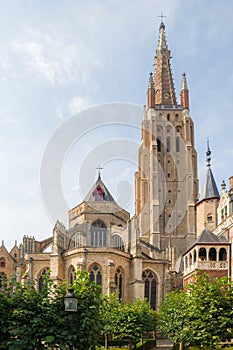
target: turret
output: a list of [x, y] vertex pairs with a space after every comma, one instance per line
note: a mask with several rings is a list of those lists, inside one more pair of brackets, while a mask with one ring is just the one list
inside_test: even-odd
[[184, 109], [188, 109], [189, 111], [189, 92], [187, 84], [186, 75], [184, 72], [182, 75], [182, 80], [180, 96], [181, 104], [182, 105]]

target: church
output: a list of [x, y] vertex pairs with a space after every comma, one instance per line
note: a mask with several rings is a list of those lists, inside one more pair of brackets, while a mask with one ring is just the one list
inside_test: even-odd
[[214, 277], [231, 275], [233, 263], [231, 256], [231, 248], [233, 237], [233, 176], [230, 180], [229, 191], [224, 181], [222, 185], [222, 191], [220, 195], [211, 169], [211, 150], [207, 144], [207, 173], [200, 196], [197, 169], [197, 153], [195, 147], [195, 131], [189, 108], [189, 92], [185, 72], [181, 78], [181, 88], [179, 100], [176, 95], [170, 62], [171, 56], [165, 33], [165, 25], [161, 21], [159, 29], [159, 37], [154, 59], [155, 73], [150, 72], [147, 93], [147, 104], [144, 108], [141, 126], [141, 144], [138, 151], [138, 169], [135, 175], [135, 213], [133, 217], [117, 204], [101, 177], [101, 172], [83, 200], [68, 212], [68, 228], [58, 219], [50, 236], [46, 240], [38, 241], [33, 237], [24, 236], [21, 245], [16, 244], [8, 253], [3, 241], [0, 250], [0, 288], [4, 288], [5, 282], [13, 276], [22, 284], [33, 280], [39, 290], [43, 284], [42, 275], [49, 270], [53, 281], [58, 284], [66, 278], [68, 284], [72, 284], [75, 278], [77, 269], [88, 271], [91, 279], [101, 286], [103, 294], [118, 292], [119, 298], [131, 302], [137, 298], [147, 298], [153, 310], [159, 307], [167, 293], [175, 289], [182, 288], [192, 277], [193, 272], [198, 269], [205, 270]]

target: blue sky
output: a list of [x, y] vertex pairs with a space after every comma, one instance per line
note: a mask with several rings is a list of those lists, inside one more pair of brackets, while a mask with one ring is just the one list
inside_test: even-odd
[[[233, 61], [233, 5], [232, 1], [210, 0], [133, 0], [126, 1], [77, 0], [61, 1], [2, 0], [0, 4], [0, 105], [1, 144], [0, 207], [1, 237], [9, 249], [16, 239], [19, 243], [23, 234], [33, 235], [39, 240], [51, 235], [54, 219], [47, 207], [46, 198], [42, 198], [40, 177], [41, 163], [49, 142], [57, 130], [63, 130], [66, 123], [75, 113], [97, 105], [116, 103], [128, 103], [142, 108], [146, 101], [146, 91], [149, 72], [154, 69], [153, 58], [157, 45], [160, 20], [157, 16], [162, 10], [166, 16], [165, 20], [167, 41], [173, 57], [171, 62], [176, 91], [178, 99], [182, 73], [186, 72], [190, 94], [191, 116], [195, 124], [195, 137], [198, 156], [200, 187], [206, 171], [205, 162], [206, 141], [209, 137], [212, 154], [212, 169], [219, 188], [223, 179], [228, 183], [228, 177], [233, 175], [231, 163], [233, 158], [232, 139]], [[61, 187], [68, 208], [72, 208], [81, 201], [89, 184], [97, 177], [97, 152], [102, 155], [105, 149], [104, 142], [122, 139], [129, 140], [132, 153], [136, 152], [140, 139], [140, 123], [137, 127], [108, 126], [83, 134], [81, 140], [67, 142], [67, 150], [59, 171]], [[136, 156], [130, 161], [130, 154], [115, 156], [114, 160], [107, 154], [103, 164], [102, 178], [111, 192], [121, 205], [132, 211], [133, 205], [133, 174], [136, 168]], [[88, 177], [87, 185], [83, 186], [79, 181]], [[67, 216], [65, 212], [59, 220], [65, 221]], [[98, 110], [93, 112], [98, 119]], [[58, 204], [54, 200], [54, 209]]]

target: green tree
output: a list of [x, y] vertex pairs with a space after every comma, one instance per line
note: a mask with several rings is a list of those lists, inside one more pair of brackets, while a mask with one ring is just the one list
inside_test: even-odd
[[208, 275], [200, 271], [197, 274], [194, 282], [189, 284], [187, 287], [189, 294], [190, 305], [188, 315], [189, 313], [189, 327], [188, 331], [191, 336], [190, 338], [190, 342], [202, 348], [208, 346], [214, 349], [221, 342], [228, 341], [233, 338], [233, 283], [226, 278], [219, 278], [212, 281]]
[[33, 285], [22, 286], [13, 281], [8, 289], [4, 293], [0, 293], [0, 300], [1, 322], [3, 322], [1, 329], [1, 347], [4, 349], [22, 350], [29, 349], [66, 349], [67, 344], [72, 340], [75, 348], [82, 350], [92, 349], [100, 333], [101, 323], [99, 309], [102, 299], [99, 287], [90, 282], [88, 273], [78, 272], [76, 281], [73, 286], [74, 292], [78, 299], [78, 311], [73, 317], [73, 334], [70, 334], [70, 321], [69, 316], [64, 310], [64, 297], [66, 293], [66, 283], [59, 287], [53, 284], [48, 275], [44, 277], [43, 287], [41, 291], [37, 291]]
[[180, 349], [183, 349], [184, 345], [195, 345], [201, 348], [208, 347], [214, 349], [221, 342], [227, 341], [233, 338], [233, 283], [226, 278], [211, 280], [209, 276], [201, 270], [193, 276], [193, 282], [186, 286], [188, 292], [182, 291], [177, 291], [169, 293], [160, 309], [159, 316], [159, 327], [161, 332], [176, 343], [180, 343]]
[[182, 290], [177, 290], [168, 294], [160, 308], [158, 322], [161, 333], [165, 335], [176, 344], [180, 344], [180, 349], [183, 349], [184, 343], [188, 341], [189, 336], [187, 332], [188, 317], [189, 301], [188, 296], [186, 292]]
[[148, 332], [155, 331], [157, 322], [157, 315], [155, 311], [151, 309], [147, 301], [145, 300], [137, 300], [133, 303], [126, 303], [117, 299], [117, 296], [112, 295], [111, 297], [105, 300], [102, 312], [102, 316], [105, 320], [103, 327], [103, 334], [107, 335], [112, 334], [114, 338], [121, 340], [123, 339], [128, 341], [128, 349], [132, 349], [135, 344], [146, 336]]

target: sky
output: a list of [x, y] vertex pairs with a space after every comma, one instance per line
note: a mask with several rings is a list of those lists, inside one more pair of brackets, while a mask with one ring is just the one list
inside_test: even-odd
[[39, 240], [49, 237], [57, 219], [67, 225], [67, 210], [81, 202], [98, 176], [97, 166], [102, 167], [101, 172], [102, 179], [116, 200], [133, 215], [134, 187], [134, 175], [137, 165], [137, 150], [140, 143], [140, 123], [145, 103], [149, 72], [154, 70], [154, 56], [157, 46], [160, 21], [159, 15], [163, 10], [167, 41], [172, 56], [171, 65], [178, 100], [182, 73], [186, 73], [190, 96], [190, 112], [195, 125], [195, 140], [198, 157], [200, 191], [206, 171], [205, 156], [207, 138], [212, 152], [212, 168], [219, 190], [223, 178], [228, 186], [228, 179], [233, 173], [232, 165], [233, 155], [232, 140], [233, 60], [233, 2], [229, 0], [121, 0], [68, 0], [45, 1], [27, 0], [0, 0], [0, 140], [1, 144], [0, 159], [1, 168], [0, 181], [0, 210], [1, 238], [9, 250], [16, 240], [20, 243], [24, 234], [32, 236]]

